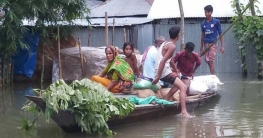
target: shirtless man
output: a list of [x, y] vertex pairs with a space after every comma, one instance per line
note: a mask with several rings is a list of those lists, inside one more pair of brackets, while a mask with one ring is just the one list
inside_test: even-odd
[[178, 40], [180, 35], [180, 27], [176, 26], [174, 26], [169, 29], [170, 40], [166, 42], [163, 43], [159, 48], [157, 52], [156, 59], [155, 67], [156, 71], [156, 76], [152, 83], [155, 84], [160, 80], [172, 84], [173, 86], [168, 93], [164, 99], [169, 100], [172, 96], [177, 90], [179, 87], [180, 91], [180, 97], [181, 109], [181, 113], [183, 117], [190, 117], [186, 109], [186, 94], [187, 86], [178, 78], [178, 74], [176, 72], [172, 72], [171, 64], [172, 65], [174, 65], [173, 60], [171, 60], [171, 56], [172, 57], [176, 47], [175, 44]]

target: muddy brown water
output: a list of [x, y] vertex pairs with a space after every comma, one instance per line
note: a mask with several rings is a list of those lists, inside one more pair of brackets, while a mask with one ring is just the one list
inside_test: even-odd
[[[240, 74], [218, 74], [219, 79], [225, 84], [223, 86], [219, 96], [205, 106], [196, 109], [191, 113], [195, 115], [195, 118], [185, 119], [182, 118], [178, 115], [168, 116], [161, 118], [115, 128], [111, 129], [117, 133], [117, 135], [112, 137], [142, 137], [167, 138], [180, 137], [184, 138], [203, 137], [209, 138], [216, 137], [263, 137], [263, 82], [255, 79], [254, 75], [249, 75], [249, 77], [245, 79], [242, 78]], [[13, 88], [6, 88], [0, 92], [0, 138], [78, 138], [85, 138], [90, 137], [83, 133], [71, 134], [64, 133], [53, 121], [46, 123], [43, 116], [36, 130], [28, 132], [24, 132], [18, 129], [21, 125], [24, 113], [20, 110], [25, 101], [24, 95], [32, 93], [32, 88], [37, 88], [40, 86], [36, 84], [28, 84], [24, 83], [22, 84], [15, 84]]]

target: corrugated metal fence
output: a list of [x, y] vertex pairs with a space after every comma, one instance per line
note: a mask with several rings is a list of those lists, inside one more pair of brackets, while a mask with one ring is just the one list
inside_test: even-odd
[[[241, 72], [241, 60], [238, 47], [236, 44], [231, 28], [224, 36], [225, 53], [223, 55], [219, 53], [220, 49], [220, 42], [218, 42], [217, 53], [215, 61], [216, 72], [218, 73], [227, 72], [225, 73], [237, 72]], [[174, 25], [161, 24], [157, 25], [147, 24], [144, 25], [138, 25], [135, 27], [126, 29], [126, 33], [127, 35], [126, 40], [131, 41], [135, 43], [138, 50], [142, 53], [149, 46], [153, 44], [154, 37], [161, 35], [165, 37], [168, 41], [169, 38], [168, 29]], [[200, 47], [200, 39], [201, 35], [200, 24], [185, 24], [185, 42], [193, 42], [196, 46], [194, 51], [199, 53]], [[90, 40], [89, 45], [97, 47], [105, 45], [105, 28], [97, 28], [90, 31]], [[250, 50], [247, 51], [248, 55], [247, 56], [248, 72], [256, 72], [257, 68], [255, 54], [255, 50]], [[124, 37], [123, 28], [115, 27], [114, 42], [115, 46], [122, 48], [124, 41]], [[88, 46], [88, 37], [89, 31], [86, 27], [81, 29], [75, 32], [75, 38], [80, 37], [83, 46]], [[202, 63], [201, 67], [196, 71], [202, 73], [209, 73], [209, 68], [202, 56]], [[109, 31], [109, 44], [112, 44], [112, 29], [110, 26]], [[223, 32], [231, 24], [222, 24]], [[177, 53], [180, 49], [180, 40], [177, 44]]]

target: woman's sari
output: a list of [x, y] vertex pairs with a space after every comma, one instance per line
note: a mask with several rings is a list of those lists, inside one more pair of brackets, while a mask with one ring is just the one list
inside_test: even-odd
[[[112, 82], [110, 81], [117, 79], [112, 79], [117, 76], [116, 75], [117, 73], [118, 81], [118, 82], [114, 88], [110, 90], [111, 92], [116, 93], [120, 92], [121, 93], [129, 92], [133, 86], [134, 78], [134, 74], [132, 69], [128, 63], [122, 57], [118, 56], [117, 55], [113, 61], [108, 63], [107, 67], [106, 67], [107, 70], [105, 73], [107, 74], [107, 78], [105, 78], [97, 76], [92, 76], [91, 80], [100, 83], [105, 87], [106, 87]], [[107, 69], [107, 68], [108, 67], [110, 68]], [[114, 73], [115, 75], [115, 76], [113, 75]]]
[[111, 76], [115, 71], [118, 75], [119, 79], [118, 86], [119, 92], [126, 92], [130, 91], [133, 85], [134, 79], [134, 73], [131, 67], [123, 58], [119, 56], [115, 56], [117, 57], [112, 62], [110, 67], [107, 73], [107, 76], [110, 80], [111, 78]]

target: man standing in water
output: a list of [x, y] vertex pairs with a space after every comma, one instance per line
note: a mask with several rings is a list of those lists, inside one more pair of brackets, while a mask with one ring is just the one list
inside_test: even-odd
[[[201, 41], [200, 54], [204, 53], [203, 52], [203, 47], [205, 47], [205, 49], [209, 48], [210, 44], [212, 44], [222, 32], [221, 27], [220, 21], [217, 19], [212, 17], [213, 8], [211, 5], [207, 5], [204, 9], [206, 18], [206, 20], [201, 23], [201, 31], [202, 29]], [[210, 71], [211, 74], [215, 74], [215, 72], [214, 61], [217, 49], [216, 44], [214, 44], [205, 54], [205, 61], [208, 63]], [[221, 37], [220, 40], [221, 44], [220, 53], [223, 54], [225, 50], [224, 48], [223, 41], [223, 37]]]
[[161, 46], [158, 48], [156, 56], [155, 69], [156, 70], [155, 74], [156, 74], [155, 78], [152, 83], [155, 84], [160, 80], [164, 82], [166, 82], [172, 84], [173, 86], [168, 93], [164, 98], [164, 99], [169, 100], [172, 96], [178, 89], [179, 88], [180, 89], [180, 93], [181, 113], [183, 117], [189, 117], [191, 116], [187, 113], [186, 106], [186, 94], [187, 86], [182, 82], [178, 76], [178, 73], [172, 71], [171, 65], [174, 65], [173, 60], [171, 60], [171, 56], [172, 57], [176, 47], [175, 44], [178, 40], [180, 35], [180, 27], [176, 26], [174, 26], [169, 29], [170, 40], [166, 42], [163, 42]]

